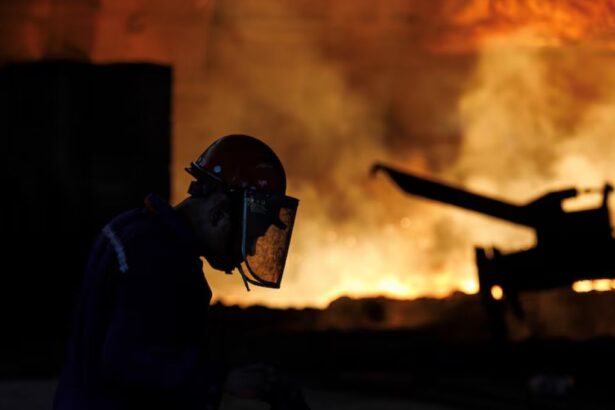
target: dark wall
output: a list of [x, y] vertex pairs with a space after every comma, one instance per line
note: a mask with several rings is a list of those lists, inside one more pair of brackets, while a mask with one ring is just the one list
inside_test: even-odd
[[53, 367], [62, 348], [76, 289], [80, 280], [88, 250], [98, 230], [118, 212], [141, 205], [145, 195], [153, 191], [168, 199], [170, 189], [171, 71], [169, 67], [146, 64], [123, 64], [101, 65], [56, 61], [7, 65], [0, 68], [0, 144], [2, 152], [2, 194], [0, 222], [4, 242], [0, 272], [0, 314], [2, 356], [16, 363], [26, 360], [16, 369]]

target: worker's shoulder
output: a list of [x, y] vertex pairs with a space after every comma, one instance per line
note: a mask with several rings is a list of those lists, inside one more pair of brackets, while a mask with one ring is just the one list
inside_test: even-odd
[[157, 224], [151, 214], [144, 208], [140, 208], [136, 209], [130, 210], [115, 216], [106, 226], [113, 230], [118, 237], [125, 239], [146, 234], [150, 234], [154, 231], [158, 230]]
[[120, 243], [125, 247], [132, 247], [136, 244], [140, 244], [144, 245], [151, 244], [163, 244], [169, 236], [168, 230], [155, 214], [154, 215], [145, 208], [131, 210], [123, 213], [114, 218], [103, 228], [103, 232], [111, 241]]
[[102, 234], [106, 237], [118, 259], [120, 268], [124, 272], [129, 271], [128, 267], [142, 266], [144, 262], [147, 266], [154, 265], [167, 265], [167, 260], [174, 261], [181, 250], [175, 250], [177, 241], [173, 241], [173, 235], [157, 215], [153, 214], [146, 209], [136, 209], [121, 214], [112, 219], [102, 230]]

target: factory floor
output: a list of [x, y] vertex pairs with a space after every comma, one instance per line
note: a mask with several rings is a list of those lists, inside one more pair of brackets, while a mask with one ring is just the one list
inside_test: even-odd
[[[352, 392], [337, 392], [308, 388], [303, 391], [312, 410], [334, 409], [339, 410], [370, 410], [374, 409], [383, 410], [400, 410], [404, 409], [427, 410], [448, 410], [448, 407], [417, 402], [409, 399], [380, 397]], [[56, 383], [54, 380], [29, 381], [0, 381], [0, 409], [21, 410], [50, 410]], [[263, 403], [241, 400], [225, 396], [222, 403], [221, 410], [266, 410], [270, 407]]]

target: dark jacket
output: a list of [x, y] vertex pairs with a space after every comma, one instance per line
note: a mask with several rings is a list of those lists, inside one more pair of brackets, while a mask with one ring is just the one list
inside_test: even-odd
[[104, 227], [92, 250], [86, 271], [68, 350], [54, 401], [54, 410], [195, 409], [216, 409], [220, 401], [224, 373], [219, 366], [205, 360], [204, 349], [207, 335], [206, 316], [212, 294], [203, 274], [201, 261], [195, 247], [195, 240], [188, 228], [169, 205], [153, 194], [146, 198], [146, 208], [130, 211], [117, 217]]

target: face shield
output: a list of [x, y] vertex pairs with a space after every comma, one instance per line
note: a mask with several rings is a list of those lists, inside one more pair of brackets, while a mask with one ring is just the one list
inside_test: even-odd
[[248, 283], [258, 286], [272, 288], [279, 288], [284, 270], [294, 224], [295, 217], [299, 201], [291, 197], [247, 190], [243, 193], [241, 239], [241, 250], [246, 270], [239, 264], [238, 269], [249, 291]]

